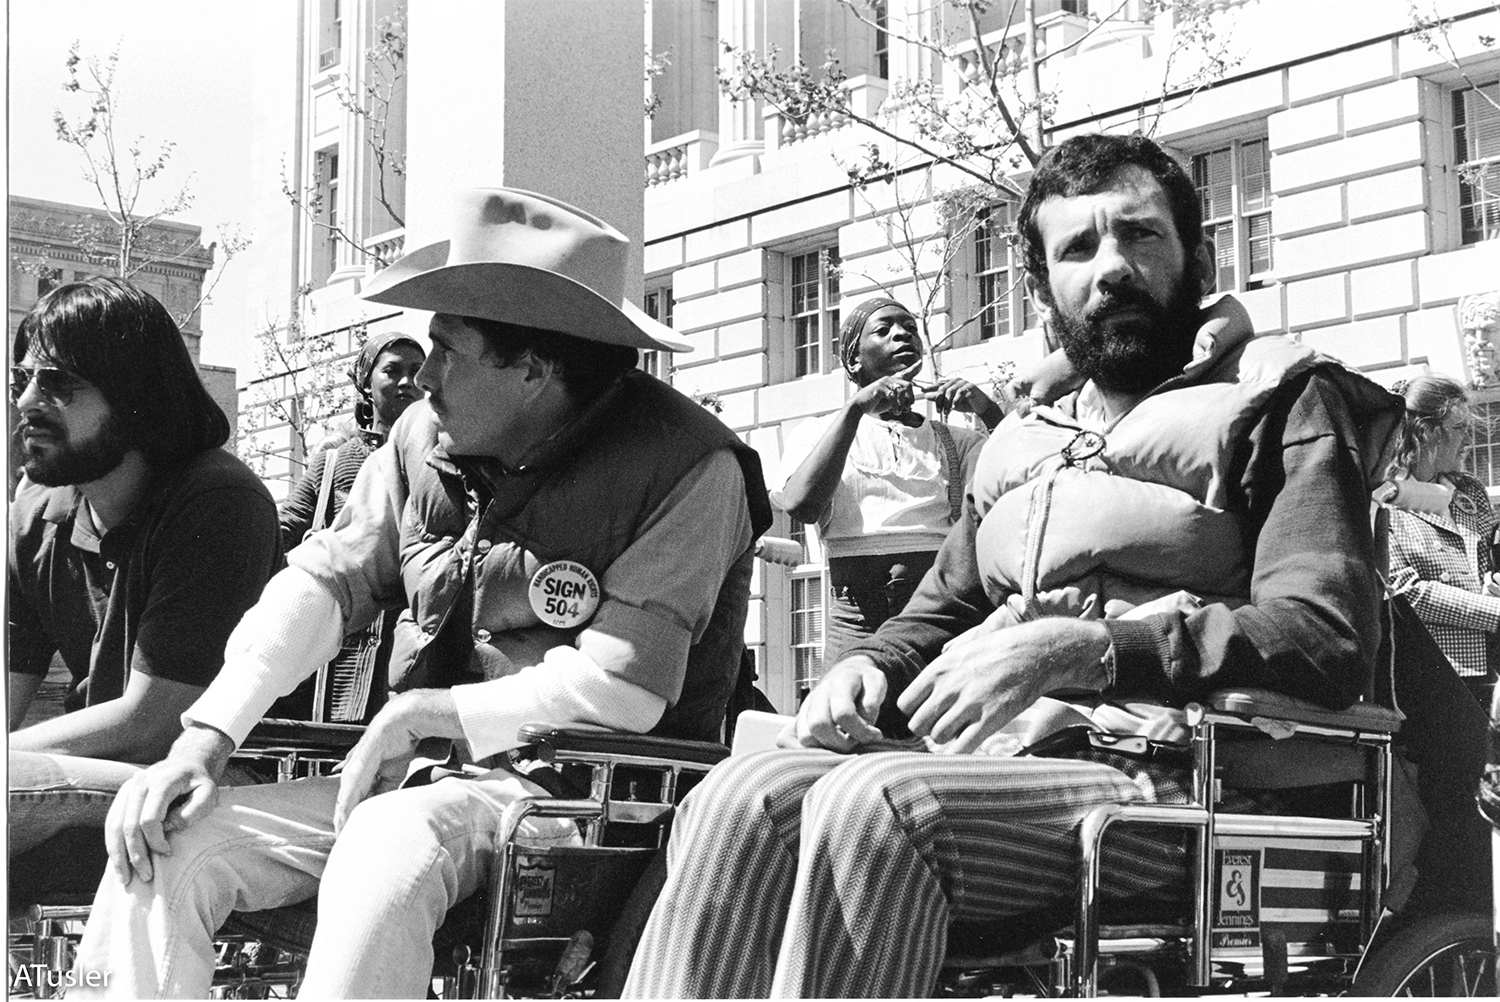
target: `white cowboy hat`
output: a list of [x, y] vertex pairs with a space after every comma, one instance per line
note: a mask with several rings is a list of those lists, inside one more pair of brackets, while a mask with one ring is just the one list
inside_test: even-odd
[[458, 191], [449, 238], [409, 252], [376, 275], [361, 297], [370, 301], [426, 311], [481, 318], [564, 333], [599, 342], [668, 351], [691, 351], [690, 344], [627, 300], [624, 293], [628, 239], [601, 219], [541, 194], [509, 188], [481, 188]]

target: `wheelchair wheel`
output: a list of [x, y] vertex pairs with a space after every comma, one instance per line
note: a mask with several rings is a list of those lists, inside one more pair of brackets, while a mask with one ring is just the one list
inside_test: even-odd
[[1362, 967], [1349, 993], [1356, 996], [1461, 997], [1493, 997], [1497, 994], [1496, 957], [1491, 919], [1481, 913], [1429, 916], [1397, 932]]

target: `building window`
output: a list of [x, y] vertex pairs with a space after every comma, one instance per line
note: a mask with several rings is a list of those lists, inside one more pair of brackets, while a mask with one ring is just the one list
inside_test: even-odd
[[979, 211], [974, 231], [972, 264], [975, 289], [972, 315], [978, 319], [980, 341], [1019, 333], [1036, 324], [1034, 312], [1021, 280], [1023, 273], [1018, 253], [1010, 239], [1012, 204], [1002, 203]]
[[341, 58], [342, 32], [341, 0], [322, 0], [319, 34], [318, 68], [320, 72], [339, 65]]
[[313, 281], [320, 284], [328, 279], [337, 268], [339, 209], [340, 160], [337, 146], [316, 152], [314, 159], [313, 189], [316, 201], [312, 217], [314, 221], [312, 240]]
[[790, 262], [790, 317], [792, 336], [793, 376], [798, 377], [826, 372], [831, 369], [835, 357], [838, 322], [839, 275], [838, 270], [840, 261], [836, 246], [826, 246], [809, 252], [792, 255]]
[[339, 227], [338, 205], [339, 201], [339, 152], [335, 149], [328, 153], [326, 158], [327, 176], [327, 192], [326, 199], [327, 221], [329, 233], [328, 249], [330, 273], [337, 268], [337, 241], [334, 237]]
[[1196, 155], [1192, 158], [1192, 176], [1200, 198], [1204, 234], [1213, 249], [1216, 293], [1260, 288], [1267, 283], [1272, 265], [1271, 198], [1269, 179], [1269, 145], [1265, 139], [1237, 141], [1223, 148]]
[[793, 666], [797, 687], [804, 692], [811, 689], [822, 675], [823, 643], [823, 578], [820, 570], [806, 574], [799, 573], [791, 579], [791, 611]]
[[881, 0], [874, 5], [873, 11], [875, 26], [874, 59], [876, 76], [882, 79], [889, 79], [889, 43], [887, 3]]
[[[647, 291], [644, 298], [644, 310], [647, 315], [668, 327], [673, 326], [674, 301], [670, 285]], [[640, 369], [661, 380], [668, 381], [671, 373], [670, 352], [655, 350], [643, 350], [640, 354]]]
[[37, 297], [40, 298], [53, 289], [63, 284], [63, 273], [61, 268], [42, 266], [37, 273]]
[[1471, 405], [1472, 420], [1472, 436], [1465, 450], [1465, 470], [1488, 487], [1500, 486], [1500, 396], [1492, 399], [1474, 399]]
[[805, 557], [808, 543], [807, 524], [789, 516], [788, 521], [788, 538], [803, 547]]
[[1500, 233], [1500, 81], [1482, 86], [1463, 89], [1453, 94], [1454, 137], [1455, 159], [1459, 181], [1459, 211], [1462, 243], [1466, 245], [1496, 238]]

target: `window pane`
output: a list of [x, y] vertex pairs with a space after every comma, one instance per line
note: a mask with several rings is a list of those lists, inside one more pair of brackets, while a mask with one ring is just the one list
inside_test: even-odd
[[1235, 287], [1235, 254], [1233, 228], [1231, 224], [1211, 224], [1204, 226], [1205, 240], [1210, 241], [1215, 269], [1215, 292], [1232, 291]]
[[1455, 160], [1459, 167], [1459, 208], [1462, 243], [1469, 244], [1496, 238], [1500, 233], [1500, 106], [1500, 82], [1454, 92], [1454, 120]]
[[1248, 273], [1254, 275], [1269, 271], [1272, 265], [1271, 222], [1270, 213], [1248, 217], [1246, 222], [1248, 241]]
[[1465, 452], [1465, 469], [1487, 486], [1496, 486], [1500, 479], [1500, 406], [1495, 402], [1474, 401], [1471, 409], [1474, 416], [1473, 427], [1473, 437]]
[[1232, 149], [1226, 148], [1193, 157], [1193, 181], [1199, 192], [1202, 214], [1204, 221], [1219, 220], [1231, 216], [1233, 212], [1233, 180]]
[[791, 617], [794, 669], [798, 685], [809, 687], [821, 677], [823, 630], [821, 576], [814, 576], [792, 578]]
[[1491, 164], [1467, 166], [1460, 177], [1459, 190], [1460, 220], [1463, 244], [1468, 244], [1500, 237], [1500, 159]]
[[1268, 208], [1270, 203], [1269, 168], [1269, 153], [1268, 144], [1264, 139], [1242, 143], [1241, 149], [1242, 192], [1240, 210], [1245, 213]]
[[819, 334], [815, 316], [794, 317], [794, 340], [795, 376], [801, 376], [820, 372]]
[[816, 306], [816, 254], [805, 254], [792, 257], [792, 309], [794, 314], [801, 314], [808, 311], [810, 303]]
[[1500, 156], [1500, 103], [1500, 81], [1476, 89], [1470, 88], [1454, 93], [1455, 130], [1457, 161], [1462, 163]]
[[1005, 232], [1009, 217], [1009, 205], [1000, 205], [981, 212], [974, 236], [974, 272], [977, 280], [980, 339], [984, 340], [1010, 333], [1010, 306], [1011, 276], [1008, 245]]
[[836, 337], [839, 312], [837, 307], [839, 288], [837, 270], [839, 259], [836, 248], [824, 248], [791, 257], [791, 308], [793, 365], [794, 377], [822, 372], [825, 360], [824, 353]]
[[824, 281], [825, 334], [830, 344], [836, 342], [839, 322], [840, 277], [838, 273], [841, 261], [836, 248], [828, 248], [823, 251], [824, 271], [822, 277]]

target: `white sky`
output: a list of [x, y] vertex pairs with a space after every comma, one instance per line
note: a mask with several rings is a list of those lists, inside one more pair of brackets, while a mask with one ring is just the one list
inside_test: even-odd
[[[245, 2], [292, 2], [289, 0], [91, 0], [8, 0], [8, 189], [10, 193], [84, 205], [99, 205], [98, 195], [81, 177], [79, 152], [54, 138], [53, 109], [86, 111], [77, 96], [62, 91], [69, 45], [80, 40], [82, 53], [106, 56], [119, 44], [117, 135], [122, 139], [142, 137], [148, 150], [169, 139], [178, 143], [168, 170], [148, 187], [141, 206], [149, 212], [188, 181], [197, 201], [173, 219], [202, 227], [205, 245], [217, 239], [220, 224], [236, 224], [251, 233], [241, 193], [248, 189], [251, 53], [246, 45]], [[251, 352], [224, 332], [244, 327], [231, 321], [244, 311], [244, 282], [232, 263], [203, 317], [202, 361], [239, 367], [238, 382], [245, 382]]]

